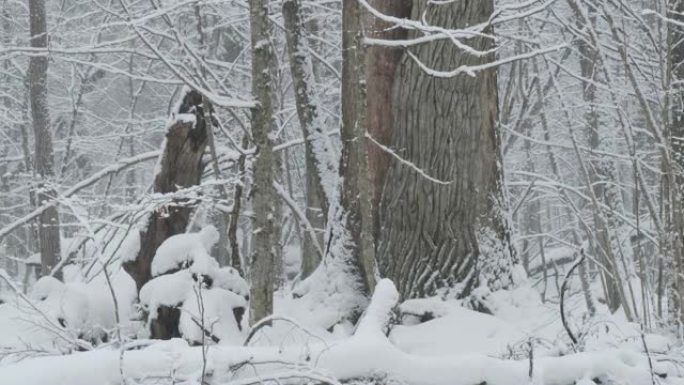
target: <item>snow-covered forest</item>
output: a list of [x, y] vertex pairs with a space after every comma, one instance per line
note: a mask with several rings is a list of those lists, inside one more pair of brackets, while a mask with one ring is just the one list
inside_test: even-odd
[[684, 0], [0, 0], [0, 385], [249, 385], [253, 384], [408, 385], [668, 385], [684, 384]]

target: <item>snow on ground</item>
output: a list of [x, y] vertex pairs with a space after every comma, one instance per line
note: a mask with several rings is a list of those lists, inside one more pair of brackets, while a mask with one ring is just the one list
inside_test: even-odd
[[[490, 385], [542, 384], [546, 385], [595, 384], [594, 380], [634, 385], [668, 385], [683, 384], [676, 367], [674, 353], [661, 337], [649, 336], [654, 348], [658, 345], [667, 352], [660, 354], [653, 352], [652, 361], [638, 350], [627, 347], [608, 348], [598, 351], [555, 356], [550, 354], [535, 354], [531, 370], [528, 356], [517, 359], [499, 359], [502, 345], [494, 340], [511, 341], [526, 337], [513, 319], [505, 320], [495, 316], [478, 314], [452, 303], [445, 303], [440, 317], [420, 325], [396, 327], [388, 340], [385, 336], [385, 327], [398, 297], [392, 282], [384, 280], [379, 283], [369, 307], [352, 336], [341, 338], [321, 338], [308, 344], [243, 346], [212, 345], [206, 351], [206, 362], [203, 366], [202, 348], [190, 346], [182, 340], [155, 342], [138, 350], [126, 350], [122, 357], [119, 350], [111, 348], [60, 356], [34, 358], [0, 366], [0, 380], [3, 385], [75, 385], [122, 384], [121, 375], [127, 378], [129, 384], [196, 383], [204, 367], [208, 384], [249, 384], [277, 378], [271, 383], [314, 382], [336, 383], [344, 380], [366, 378], [384, 379], [388, 383], [419, 385], [472, 385], [485, 382]], [[436, 305], [433, 298], [432, 303], [412, 305], [418, 307], [432, 308]], [[537, 305], [520, 304], [527, 312]], [[506, 317], [512, 317], [513, 309], [506, 309]], [[519, 325], [528, 325], [534, 322], [529, 320]], [[510, 294], [522, 299], [523, 294]], [[425, 344], [415, 345], [422, 338]]]
[[[566, 304], [569, 324], [581, 342], [574, 348], [561, 322], [557, 293], [550, 289], [544, 303], [537, 289], [523, 279], [515, 289], [491, 293], [485, 290], [477, 293], [493, 314], [478, 313], [466, 307], [469, 301], [433, 297], [406, 301], [395, 308], [398, 297], [391, 281], [382, 280], [357, 329], [347, 322], [328, 328], [337, 318], [332, 302], [321, 308], [293, 295], [288, 287], [276, 293], [274, 317], [270, 326], [259, 329], [250, 339], [247, 347], [242, 346], [249, 332], [246, 323], [239, 328], [232, 313], [234, 308], [247, 306], [248, 286], [233, 268], [217, 269], [207, 251], [197, 232], [191, 246], [160, 254], [170, 268], [187, 262], [182, 256], [193, 255], [192, 264], [177, 272], [157, 276], [140, 291], [140, 303], [147, 309], [182, 303], [180, 330], [185, 340], [153, 341], [129, 339], [124, 355], [114, 344], [103, 344], [88, 352], [74, 353], [74, 349], [89, 350], [89, 345], [75, 346], [73, 341], [95, 324], [110, 332], [116, 327], [110, 290], [102, 275], [88, 282], [63, 283], [44, 277], [31, 289], [30, 300], [38, 307], [34, 310], [25, 299], [10, 296], [7, 303], [0, 305], [0, 385], [122, 385], [121, 373], [134, 384], [158, 384], [175, 377], [178, 383], [195, 383], [204, 365], [212, 385], [239, 380], [236, 384], [245, 384], [276, 376], [281, 383], [289, 380], [337, 383], [339, 379], [380, 378], [410, 385], [473, 385], [485, 382], [489, 385], [552, 384], [594, 384], [594, 379], [632, 385], [653, 385], [684, 384], [684, 351], [675, 339], [659, 334], [642, 334], [640, 324], [629, 322], [621, 311], [611, 315], [598, 300], [598, 314], [589, 320], [577, 279], [572, 279]], [[136, 317], [131, 305], [136, 288], [129, 276], [119, 270], [111, 276], [123, 321]], [[202, 349], [194, 345], [203, 340], [198, 321], [204, 311], [205, 328], [222, 343], [209, 345], [206, 366], [202, 361]], [[199, 291], [197, 275], [209, 276], [214, 284]], [[396, 309], [400, 323], [387, 328]], [[530, 379], [530, 355], [534, 361]], [[199, 306], [200, 293], [205, 305]], [[132, 322], [131, 327], [145, 328]], [[647, 347], [652, 359], [644, 354]]]
[[5, 295], [6, 303], [0, 305], [0, 350], [12, 359], [38, 353], [65, 353], [76, 347], [75, 341], [79, 340], [83, 346], [88, 346], [90, 340], [102, 340], [117, 327], [114, 302], [112, 298], [112, 290], [116, 296], [119, 313], [119, 318], [123, 321], [118, 325], [128, 334], [135, 328], [133, 320], [136, 314], [133, 305], [135, 294], [135, 285], [130, 276], [122, 272], [111, 277], [112, 289], [98, 278], [88, 283], [77, 282], [63, 283], [51, 277], [44, 277], [37, 281], [28, 296], [20, 295]]
[[466, 309], [454, 304], [449, 309], [447, 313], [442, 316], [431, 321], [416, 325], [406, 326], [401, 325], [394, 327], [390, 335], [390, 340], [404, 352], [418, 355], [437, 356], [448, 354], [482, 354], [496, 356], [505, 356], [511, 347], [526, 339], [525, 333], [518, 328], [496, 317]]
[[14, 352], [19, 354], [33, 352], [41, 353], [48, 352], [52, 353], [67, 352], [64, 348], [64, 344], [59, 341], [44, 320], [40, 317], [27, 306], [17, 303], [12, 303], [8, 302], [0, 305], [0, 346], [0, 351], [8, 355]]
[[[428, 357], [408, 355], [381, 341], [351, 338], [339, 344], [327, 347], [317, 346], [308, 353], [317, 358], [315, 366], [304, 369], [293, 365], [275, 369], [273, 362], [303, 362], [297, 351], [259, 348], [215, 347], [209, 349], [206, 369], [212, 383], [227, 383], [232, 380], [238, 385], [271, 378], [292, 379], [343, 379], [379, 377], [388, 372], [393, 374], [392, 379], [400, 383], [423, 385], [470, 385], [485, 382], [490, 385], [509, 385], [532, 384], [559, 385], [571, 384], [580, 379], [588, 380], [610, 373], [617, 382], [639, 385], [653, 384], [643, 356], [621, 351], [608, 351], [602, 354], [583, 353], [557, 358], [543, 358], [535, 361], [532, 379], [529, 378], [529, 363], [525, 361], [501, 360], [479, 355]], [[102, 350], [59, 357], [39, 358], [0, 368], [0, 377], [5, 385], [49, 384], [62, 385], [121, 384], [121, 372], [135, 384], [172, 383], [193, 383], [189, 379], [199, 377], [202, 364], [201, 348], [191, 348], [181, 341], [173, 340], [159, 343], [141, 350], [127, 352], [124, 356], [122, 370], [119, 370], [119, 353], [113, 350]], [[680, 384], [675, 378], [658, 382], [662, 384]]]

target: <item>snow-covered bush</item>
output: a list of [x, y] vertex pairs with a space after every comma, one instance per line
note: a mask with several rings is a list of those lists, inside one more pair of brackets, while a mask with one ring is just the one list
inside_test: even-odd
[[180, 336], [192, 343], [202, 343], [203, 339], [226, 344], [240, 344], [244, 340], [242, 322], [249, 298], [249, 288], [245, 281], [233, 267], [220, 267], [218, 263], [209, 253], [212, 247], [218, 240], [218, 231], [212, 226], [207, 226], [197, 233], [178, 234], [167, 239], [157, 250], [152, 262], [151, 268], [153, 279], [142, 287], [140, 293], [140, 302], [147, 317], [148, 330], [153, 338], [168, 338]]
[[212, 247], [219, 240], [219, 234], [214, 226], [206, 226], [198, 233], [187, 233], [174, 235], [165, 240], [158, 248], [153, 259], [151, 266], [151, 270], [152, 276], [157, 276], [174, 271], [187, 268], [192, 265], [196, 269], [209, 269], [214, 267], [218, 267], [218, 263], [208, 255]]
[[[131, 328], [131, 320], [137, 318], [134, 306], [136, 295], [135, 284], [130, 276], [121, 269], [110, 277], [111, 283], [111, 289], [104, 276], [99, 276], [89, 282], [68, 282], [64, 283], [50, 276], [46, 276], [39, 279], [32, 288], [29, 296], [34, 301], [42, 312], [79, 338], [89, 340], [93, 342], [106, 341], [115, 328], [119, 327], [128, 332]], [[116, 296], [116, 307], [112, 295]], [[119, 321], [117, 326], [117, 314]]]

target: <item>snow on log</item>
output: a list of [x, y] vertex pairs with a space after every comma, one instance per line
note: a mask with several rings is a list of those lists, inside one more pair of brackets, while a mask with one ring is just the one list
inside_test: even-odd
[[391, 280], [387, 279], [382, 279], [377, 284], [370, 303], [365, 313], [361, 319], [354, 336], [356, 338], [365, 338], [370, 337], [379, 333], [384, 337], [384, 330], [389, 322], [392, 309], [397, 305], [399, 298], [399, 294], [395, 286]]

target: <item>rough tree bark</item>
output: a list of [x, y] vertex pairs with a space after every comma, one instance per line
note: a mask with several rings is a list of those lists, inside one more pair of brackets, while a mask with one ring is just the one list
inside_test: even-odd
[[375, 286], [377, 272], [373, 234], [371, 194], [371, 186], [369, 177], [366, 132], [365, 52], [363, 48], [362, 13], [357, 0], [343, 0], [342, 85], [342, 120], [341, 139], [343, 144], [340, 171], [343, 181], [340, 200], [345, 216], [345, 228], [350, 235], [352, 260], [357, 269], [366, 294], [370, 294]]
[[[331, 185], [330, 176], [338, 171], [331, 160], [335, 155], [324, 130], [324, 123], [320, 115], [317, 101], [313, 89], [314, 81], [314, 69], [307, 41], [303, 33], [305, 29], [302, 19], [301, 0], [285, 0], [283, 4], [283, 15], [291, 73], [293, 80], [297, 112], [303, 135], [305, 139], [306, 181], [307, 219], [315, 229], [320, 230], [325, 228], [334, 186], [324, 186], [324, 180]], [[322, 257], [315, 246], [315, 241], [319, 245], [324, 244], [323, 230], [317, 234], [317, 239], [311, 239], [307, 232], [303, 241], [302, 252], [301, 279], [308, 277], [318, 265]]]
[[[401, 49], [370, 45], [367, 50], [367, 121], [368, 133], [379, 143], [385, 146], [391, 145], [393, 123], [392, 110], [392, 91], [395, 80], [395, 73], [403, 53]], [[380, 225], [378, 211], [386, 174], [390, 164], [391, 155], [374, 144], [370, 144], [368, 148], [368, 159], [372, 190], [372, 203], [374, 218], [374, 234], [377, 238]], [[368, 23], [367, 35], [372, 38], [387, 40], [397, 40], [406, 38], [408, 32], [401, 28], [397, 28], [390, 23], [377, 18], [371, 18]], [[400, 18], [410, 18], [412, 0], [371, 0], [370, 5], [383, 14]]]
[[[311, 141], [307, 140], [305, 144], [306, 184], [306, 217], [316, 231], [316, 242], [320, 245], [325, 245], [325, 231], [329, 206], [322, 193], [320, 182], [320, 178], [316, 175], [314, 159], [311, 155], [311, 151], [308, 144]], [[301, 279], [308, 277], [317, 267], [320, 264], [322, 257], [318, 252], [313, 241], [306, 231], [302, 240], [302, 257], [300, 271]]]
[[251, 122], [252, 137], [258, 152], [254, 161], [253, 170], [254, 179], [252, 195], [253, 200], [255, 244], [250, 265], [250, 296], [251, 300], [250, 319], [252, 324], [271, 314], [273, 309], [274, 271], [275, 254], [274, 215], [273, 205], [276, 198], [273, 188], [274, 166], [273, 141], [270, 134], [273, 122], [271, 64], [274, 56], [270, 40], [270, 31], [268, 15], [268, 0], [253, 0], [249, 2], [251, 34], [252, 62], [252, 92], [258, 104], [252, 109]]
[[[503, 197], [499, 139], [496, 128], [498, 107], [496, 69], [479, 71], [475, 76], [461, 75], [451, 78], [439, 78], [428, 75], [408, 55], [404, 55], [397, 70], [393, 94], [393, 152], [441, 180], [451, 182], [446, 185], [434, 183], [400, 162], [393, 161], [388, 171], [384, 189], [380, 205], [381, 226], [377, 251], [382, 275], [395, 281], [403, 298], [428, 295], [443, 287], [454, 287], [457, 295], [465, 296], [482, 283], [493, 289], [508, 286], [511, 282], [510, 272], [515, 256], [510, 243], [508, 226], [502, 212]], [[448, 28], [464, 28], [486, 22], [493, 12], [493, 0], [445, 2], [435, 3], [424, 0], [414, 0], [411, 14], [414, 20], [425, 19], [428, 24]], [[494, 60], [492, 53], [477, 57], [459, 50], [447, 38], [409, 49], [426, 66], [439, 70], [451, 70], [463, 65], [477, 65]], [[466, 41], [474, 49], [488, 51], [495, 47], [491, 39], [479, 36]], [[410, 32], [409, 38], [418, 36], [417, 32]]]
[[[176, 114], [194, 114], [194, 121], [178, 119], [169, 127], [166, 134], [165, 145], [159, 163], [158, 172], [154, 180], [154, 193], [175, 193], [180, 188], [186, 188], [199, 184], [203, 169], [201, 159], [207, 145], [208, 139], [202, 104], [202, 95], [195, 91], [188, 91], [184, 96]], [[153, 212], [148, 219], [147, 227], [140, 234], [141, 243], [139, 252], [135, 259], [124, 263], [123, 267], [134, 280], [139, 291], [145, 283], [151, 279], [151, 263], [157, 249], [166, 239], [174, 235], [184, 233], [188, 224], [190, 215], [194, 208], [193, 202], [181, 201], [175, 201]]]
[[[50, 180], [54, 175], [54, 158], [48, 105], [47, 86], [48, 56], [30, 56], [28, 73], [29, 78], [31, 113], [34, 136], [34, 166], [38, 179], [36, 186], [36, 205], [40, 205], [45, 201], [50, 200], [57, 194], [50, 185]], [[61, 257], [60, 244], [60, 224], [57, 206], [52, 206], [44, 211], [38, 219], [39, 227], [38, 231], [41, 259], [41, 275], [49, 275], [51, 271], [58, 263]], [[34, 48], [47, 48], [48, 38], [45, 4], [45, 0], [30, 0], [29, 4], [30, 24], [30, 45]], [[55, 275], [60, 277], [61, 273]]]

